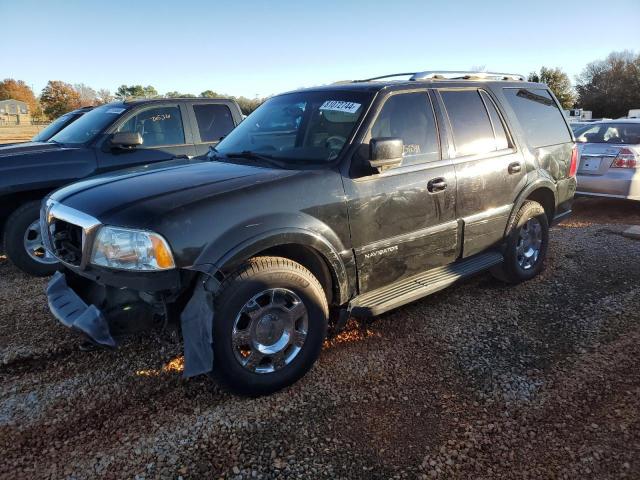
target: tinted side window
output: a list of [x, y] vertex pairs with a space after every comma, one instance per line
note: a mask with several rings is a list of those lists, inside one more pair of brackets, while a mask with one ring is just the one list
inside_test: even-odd
[[481, 96], [488, 111], [495, 134], [496, 148], [498, 150], [509, 148], [509, 143], [505, 128], [505, 127], [493, 101], [486, 92], [480, 91]]
[[563, 143], [572, 141], [569, 131], [564, 121], [563, 114], [557, 106], [554, 100], [546, 89], [505, 88], [504, 93], [525, 133], [529, 145], [535, 148]]
[[193, 107], [197, 122], [201, 140], [203, 142], [218, 142], [220, 138], [225, 136], [235, 127], [231, 112], [228, 106], [220, 104], [205, 104], [203, 105], [194, 105]]
[[419, 92], [415, 93], [399, 94], [392, 96], [386, 101], [375, 122], [371, 129], [370, 138], [389, 137], [403, 138], [404, 146], [404, 156], [403, 165], [409, 165], [431, 161], [439, 160], [440, 156], [436, 125], [430, 100], [426, 92]]
[[179, 106], [164, 106], [144, 110], [131, 117], [122, 125], [118, 128], [118, 132], [140, 133], [143, 140], [143, 147], [148, 147], [174, 145], [185, 144], [185, 139], [182, 121]]
[[457, 91], [440, 91], [445, 105], [453, 132], [455, 148], [458, 156], [486, 153], [497, 150], [493, 131], [486, 108], [477, 90], [459, 90]]

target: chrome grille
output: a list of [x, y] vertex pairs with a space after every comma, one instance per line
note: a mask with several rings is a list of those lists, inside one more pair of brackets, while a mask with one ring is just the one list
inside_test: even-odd
[[98, 220], [91, 216], [52, 200], [47, 199], [41, 212], [41, 226], [45, 242], [45, 246], [54, 256], [67, 265], [85, 268], [89, 259], [91, 246], [98, 228], [101, 224]]

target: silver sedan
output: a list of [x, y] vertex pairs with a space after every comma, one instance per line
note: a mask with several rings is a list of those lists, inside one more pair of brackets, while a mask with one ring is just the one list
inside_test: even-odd
[[590, 128], [580, 131], [577, 138], [579, 151], [579, 165], [577, 179], [577, 194], [589, 196], [599, 196], [630, 199], [640, 201], [640, 119], [622, 119], [597, 122]]

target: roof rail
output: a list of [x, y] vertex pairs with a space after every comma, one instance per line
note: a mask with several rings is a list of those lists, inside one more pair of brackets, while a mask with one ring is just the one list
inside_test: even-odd
[[488, 72], [466, 71], [425, 71], [423, 72], [417, 72], [409, 79], [414, 81], [428, 79], [480, 79], [503, 80], [511, 80], [524, 81], [525, 77], [519, 74]]
[[525, 81], [525, 77], [519, 74], [487, 72], [467, 71], [424, 71], [422, 72], [398, 73], [374, 77], [362, 80], [356, 80], [353, 82], [367, 82], [402, 76], [410, 76], [409, 81], [415, 81], [432, 79], [465, 80], [508, 80]]

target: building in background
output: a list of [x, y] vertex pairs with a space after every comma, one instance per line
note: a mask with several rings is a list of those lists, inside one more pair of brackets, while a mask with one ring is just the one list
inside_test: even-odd
[[9, 99], [0, 101], [0, 125], [8, 125], [31, 124], [31, 117], [27, 103], [17, 100]]

